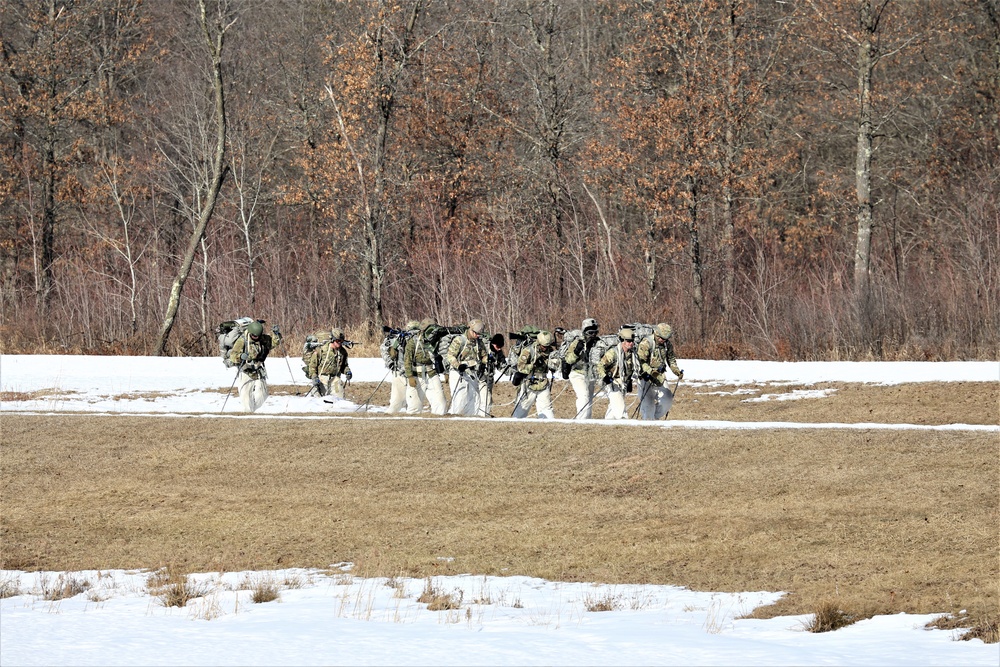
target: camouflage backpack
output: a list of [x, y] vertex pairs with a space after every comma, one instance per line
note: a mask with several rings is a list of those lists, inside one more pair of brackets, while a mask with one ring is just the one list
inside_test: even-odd
[[532, 325], [525, 325], [517, 332], [510, 332], [508, 338], [510, 341], [510, 348], [507, 355], [507, 362], [510, 367], [516, 368], [519, 357], [522, 351], [525, 347], [534, 343], [541, 330], [539, 327]]
[[331, 340], [331, 332], [327, 330], [316, 332], [307, 336], [303, 346], [301, 359], [303, 364], [303, 371], [306, 375], [306, 377], [312, 379], [312, 377], [309, 372], [309, 367], [310, 361], [318, 348]]
[[629, 328], [633, 330], [636, 343], [650, 336], [654, 333], [654, 326], [650, 324], [638, 323], [630, 323], [628, 324], [623, 324], [621, 328]]
[[563, 379], [569, 378], [570, 368], [565, 359], [566, 356], [576, 341], [583, 338], [583, 331], [580, 329], [565, 331], [561, 345], [550, 355], [550, 365], [554, 370], [558, 368], [561, 369], [561, 375]]
[[380, 345], [380, 353], [385, 365], [387, 369], [395, 373], [402, 373], [403, 369], [403, 352], [408, 338], [413, 334], [409, 331], [387, 327], [383, 327], [385, 335]]
[[230, 352], [237, 339], [244, 334], [248, 326], [255, 321], [253, 318], [245, 317], [241, 317], [236, 319], [222, 322], [216, 327], [215, 332], [218, 338], [220, 354], [226, 367], [233, 366], [229, 359]]
[[441, 359], [441, 368], [448, 368], [446, 361], [449, 348], [453, 340], [460, 335], [464, 335], [468, 328], [467, 324], [453, 327], [442, 327], [446, 330], [437, 341], [435, 348], [435, 354], [436, 360]]
[[[591, 374], [595, 373], [599, 363], [608, 349], [616, 346], [619, 342], [619, 336], [616, 334], [606, 334], [598, 337], [590, 351], [590, 360], [589, 371]], [[591, 377], [595, 381], [602, 378]]]

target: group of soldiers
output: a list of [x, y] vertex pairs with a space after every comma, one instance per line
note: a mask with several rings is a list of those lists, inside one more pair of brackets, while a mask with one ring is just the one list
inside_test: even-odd
[[[427, 406], [435, 415], [493, 416], [493, 388], [509, 371], [512, 384], [518, 389], [511, 417], [525, 418], [534, 410], [537, 417], [553, 419], [552, 382], [559, 375], [570, 382], [576, 395], [576, 419], [592, 419], [594, 400], [601, 391], [606, 391], [609, 403], [604, 419], [627, 419], [626, 396], [635, 390], [640, 400], [635, 414], [646, 420], [664, 419], [672, 404], [673, 394], [668, 385], [667, 368], [680, 380], [684, 373], [679, 369], [671, 340], [672, 328], [667, 324], [622, 326], [616, 334], [601, 336], [597, 321], [588, 317], [575, 332], [557, 328], [550, 331], [529, 327], [510, 334], [511, 350], [504, 354], [504, 337], [500, 334], [489, 336], [481, 319], [475, 319], [461, 327], [441, 327], [435, 320], [409, 321], [403, 329], [386, 328], [382, 349], [388, 372], [392, 374], [389, 413], [419, 414]], [[452, 398], [446, 399], [442, 379], [446, 377]]]
[[[489, 335], [482, 319], [473, 319], [466, 325], [447, 327], [430, 318], [420, 321], [412, 320], [400, 329], [385, 327], [380, 350], [390, 379], [389, 413], [419, 414], [426, 408], [435, 415], [493, 416], [493, 389], [508, 374], [517, 392], [511, 417], [524, 418], [533, 410], [538, 418], [555, 418], [551, 390], [557, 375], [570, 382], [576, 396], [576, 419], [592, 419], [594, 399], [604, 391], [609, 402], [604, 419], [629, 419], [625, 398], [634, 391], [640, 400], [633, 415], [647, 421], [665, 418], [674, 400], [666, 370], [682, 380], [671, 339], [673, 331], [668, 323], [623, 325], [615, 334], [601, 336], [597, 321], [587, 317], [578, 330], [526, 328], [509, 334], [510, 349], [506, 351], [503, 334]], [[266, 335], [261, 321], [243, 318], [219, 325], [219, 344], [227, 367], [239, 366], [236, 380], [244, 410], [253, 413], [268, 397], [264, 359], [282, 339], [277, 325]], [[313, 384], [310, 393], [344, 397], [345, 385], [352, 379], [348, 350], [354, 343], [346, 339], [343, 330], [337, 328], [308, 336], [302, 349], [303, 370]], [[449, 386], [450, 399], [445, 396], [444, 382]]]

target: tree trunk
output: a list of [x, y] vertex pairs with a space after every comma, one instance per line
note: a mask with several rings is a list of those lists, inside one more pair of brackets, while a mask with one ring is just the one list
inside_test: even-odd
[[46, 317], [54, 283], [53, 266], [55, 259], [54, 247], [55, 211], [55, 191], [57, 186], [56, 179], [55, 150], [52, 142], [48, 142], [45, 147], [44, 158], [42, 167], [44, 181], [42, 199], [41, 248], [39, 268], [41, 275], [38, 283], [36, 298], [37, 311], [44, 321]]
[[863, 33], [858, 48], [858, 94], [859, 116], [857, 134], [856, 171], [855, 175], [857, 206], [856, 220], [857, 226], [854, 271], [854, 284], [856, 296], [861, 304], [866, 303], [870, 286], [871, 243], [873, 212], [871, 197], [872, 160], [874, 129], [872, 99], [872, 75], [877, 59], [876, 50], [872, 39], [877, 28], [877, 16], [872, 12], [871, 0], [862, 0], [859, 19]]
[[699, 327], [698, 334], [699, 340], [704, 340], [706, 319], [703, 290], [703, 269], [700, 251], [700, 235], [698, 217], [698, 183], [694, 177], [688, 176], [686, 180], [688, 199], [688, 216], [690, 251], [690, 255], [692, 266], [692, 297], [698, 316]]
[[723, 225], [721, 247], [723, 274], [722, 299], [722, 315], [727, 326], [733, 322], [733, 304], [735, 293], [735, 206], [734, 182], [737, 157], [736, 152], [737, 131], [735, 125], [737, 99], [736, 48], [737, 30], [735, 8], [731, 3], [727, 7], [727, 49], [726, 54], [727, 86], [725, 142], [723, 159], [724, 163], [722, 177], [723, 215]]
[[160, 356], [166, 355], [166, 345], [177, 315], [182, 291], [191, 270], [195, 256], [212, 215], [225, 175], [226, 114], [221, 60], [226, 26], [220, 24], [214, 36], [211, 34], [203, 0], [199, 0], [198, 4], [202, 28], [212, 61], [212, 74], [215, 99], [216, 143], [212, 160], [212, 177], [207, 189], [198, 220], [190, 239], [177, 275], [172, 285], [167, 309], [155, 347], [155, 355]]

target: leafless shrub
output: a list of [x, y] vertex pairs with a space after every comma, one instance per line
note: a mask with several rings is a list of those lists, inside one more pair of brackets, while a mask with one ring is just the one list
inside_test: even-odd
[[0, 599], [3, 599], [16, 596], [21, 594], [20, 583], [19, 579], [16, 577], [7, 577], [0, 579]]
[[165, 607], [184, 607], [192, 600], [200, 597], [204, 597], [207, 593], [207, 587], [196, 584], [188, 577], [177, 572], [172, 568], [165, 568], [154, 573], [147, 579], [147, 584], [150, 594], [158, 598]]
[[622, 608], [621, 596], [608, 592], [601, 595], [592, 595], [588, 593], [584, 598], [584, 605], [587, 610], [593, 612], [610, 611], [614, 611]]
[[274, 601], [280, 599], [280, 590], [278, 584], [270, 578], [265, 577], [258, 580], [253, 586], [252, 591], [251, 600], [255, 603], [264, 603]]
[[46, 600], [55, 601], [73, 597], [86, 591], [90, 588], [90, 582], [85, 579], [79, 579], [70, 574], [60, 574], [53, 582], [44, 577], [41, 581], [42, 597]]
[[429, 605], [426, 608], [431, 611], [460, 609], [463, 597], [462, 591], [454, 591], [451, 593], [445, 593], [433, 583], [432, 578], [428, 577], [425, 581], [425, 588], [416, 601]]
[[838, 629], [852, 624], [861, 619], [859, 616], [842, 611], [833, 601], [823, 601], [818, 607], [811, 621], [806, 624], [806, 628], [809, 632], [818, 633], [834, 631]]

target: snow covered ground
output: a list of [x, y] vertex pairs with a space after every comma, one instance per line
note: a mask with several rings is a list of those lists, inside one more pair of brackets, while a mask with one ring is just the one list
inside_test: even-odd
[[[462, 603], [459, 609], [432, 611], [416, 600], [429, 582], [402, 578], [392, 581], [351, 576], [348, 565], [331, 563], [331, 570], [199, 574], [193, 577], [202, 595], [183, 608], [167, 607], [146, 586], [151, 573], [113, 571], [62, 573], [0, 572], [0, 591], [12, 596], [0, 598], [0, 665], [335, 665], [388, 664], [411, 665], [666, 665], [999, 665], [1000, 645], [955, 640], [960, 632], [924, 629], [936, 614], [877, 616], [829, 634], [805, 633], [808, 615], [759, 620], [739, 618], [757, 607], [777, 600], [782, 592], [712, 593], [667, 586], [617, 586], [555, 582], [519, 577], [439, 577], [429, 584]], [[219, 415], [233, 375], [217, 358], [178, 358], [3, 355], [0, 359], [0, 391], [5, 392], [0, 414], [65, 412], [180, 415], [196, 418]], [[687, 385], [752, 385], [766, 383], [804, 385], [799, 395], [823, 400], [807, 386], [819, 382], [867, 382], [884, 384], [939, 381], [1000, 382], [1000, 362], [856, 363], [791, 363], [682, 360]], [[348, 417], [358, 406], [350, 401], [331, 403], [295, 395], [271, 397], [255, 419], [307, 413], [314, 418]], [[299, 365], [280, 356], [267, 362], [271, 384], [306, 384]], [[378, 359], [352, 359], [355, 382], [379, 382], [386, 374]], [[671, 421], [658, 427], [691, 428], [801, 427], [805, 425]], [[46, 593], [68, 582], [87, 583], [86, 591], [64, 600], [46, 600]], [[264, 581], [281, 589], [278, 601], [253, 604], [250, 592]], [[950, 425], [935, 427], [880, 425], [887, 428], [944, 428], [1000, 431], [1000, 426]], [[238, 413], [238, 400], [229, 399], [225, 413]], [[599, 603], [616, 608], [610, 611], [587, 611]], [[20, 399], [29, 392], [44, 392], [41, 397]], [[849, 429], [874, 425], [829, 425]]]
[[[241, 413], [240, 401], [235, 397], [227, 400], [223, 392], [231, 386], [236, 371], [225, 368], [219, 358], [205, 358], [7, 355], [0, 357], [0, 391], [9, 392], [15, 397], [0, 404], [1, 411], [220, 415]], [[801, 362], [719, 361], [688, 359], [679, 362], [685, 373], [684, 386], [745, 385], [804, 385], [796, 391], [758, 396], [747, 400], [783, 400], [822, 397], [826, 391], [807, 387], [818, 382], [854, 382], [884, 384], [963, 381], [1000, 382], [1000, 362]], [[332, 415], [351, 416], [371, 392], [354, 386], [348, 394], [356, 399], [330, 402], [304, 395], [308, 385], [298, 360], [277, 357], [266, 360], [270, 384], [301, 386], [303, 395], [273, 395], [255, 415], [270, 417], [311, 414], [325, 418]], [[350, 360], [355, 385], [361, 382], [378, 383], [387, 377], [381, 359], [361, 358]], [[709, 428], [799, 428], [802, 424], [776, 423], [688, 422], [672, 420], [657, 426]], [[20, 401], [16, 395], [44, 391], [40, 397]], [[846, 428], [885, 428], [878, 424], [840, 425]], [[931, 429], [967, 428], [963, 425], [913, 427]], [[370, 413], [386, 412], [384, 406], [374, 405], [365, 408]], [[906, 425], [888, 425], [895, 429]]]

